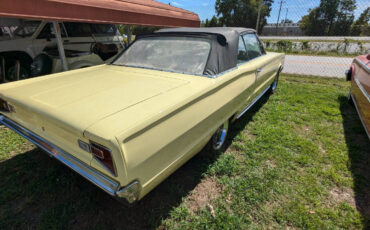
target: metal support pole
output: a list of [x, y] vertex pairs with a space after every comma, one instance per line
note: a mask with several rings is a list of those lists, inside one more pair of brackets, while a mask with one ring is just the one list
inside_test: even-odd
[[59, 24], [59, 23], [54, 21], [53, 24], [54, 29], [57, 43], [59, 54], [61, 61], [61, 63], [63, 71], [68, 71], [68, 65], [65, 54], [64, 50], [63, 41], [61, 35], [61, 30]]
[[2, 63], [1, 68], [2, 77], [4, 84], [6, 82], [5, 69], [5, 57], [0, 58], [2, 59], [2, 61], [1, 65]]
[[20, 79], [20, 61], [18, 60], [16, 60], [16, 81], [19, 81]]
[[126, 28], [127, 42], [128, 44], [126, 45], [130, 45], [131, 41], [131, 35], [130, 26], [129, 25], [125, 25], [127, 26], [124, 28]]
[[263, 1], [261, 0], [259, 0], [259, 4], [258, 13], [256, 27], [256, 32], [258, 35], [259, 26], [260, 22], [261, 8], [262, 10]]

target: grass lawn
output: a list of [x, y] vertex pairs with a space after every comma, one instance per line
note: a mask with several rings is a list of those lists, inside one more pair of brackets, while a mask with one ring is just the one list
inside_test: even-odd
[[128, 208], [122, 206], [103, 192], [33, 146], [6, 128], [0, 127], [0, 229], [7, 229], [208, 229], [263, 229], [267, 228], [342, 229], [365, 229], [370, 227], [370, 143], [355, 111], [347, 102], [349, 84], [343, 80], [283, 75], [276, 94], [264, 97], [241, 119], [232, 126], [228, 150], [217, 156], [212, 156], [204, 151], [193, 158], [148, 195], [134, 207]]

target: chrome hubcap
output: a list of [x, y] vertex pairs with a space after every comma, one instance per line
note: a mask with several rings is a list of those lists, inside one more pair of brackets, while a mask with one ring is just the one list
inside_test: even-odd
[[278, 81], [278, 77], [276, 77], [276, 78], [272, 85], [272, 90], [275, 90], [277, 87]]
[[214, 150], [218, 150], [222, 147], [226, 140], [227, 132], [228, 132], [229, 122], [227, 121], [222, 125], [221, 125], [213, 136], [212, 139], [212, 146]]

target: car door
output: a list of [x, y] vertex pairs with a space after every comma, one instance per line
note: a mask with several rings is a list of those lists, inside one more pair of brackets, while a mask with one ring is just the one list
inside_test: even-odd
[[[45, 48], [46, 47], [54, 47], [56, 48], [57, 46], [54, 28], [52, 23], [50, 22], [43, 22], [43, 27], [40, 31], [36, 37], [32, 42], [32, 50], [35, 56], [36, 56], [41, 53]], [[61, 28], [61, 35], [63, 40], [66, 39], [66, 35], [61, 23], [59, 23], [59, 24]]]
[[90, 52], [91, 50], [91, 45], [96, 42], [93, 37], [93, 33], [92, 29], [91, 24], [87, 23], [65, 22], [63, 23], [67, 33], [68, 39], [64, 41], [64, 45], [65, 49], [73, 50], [78, 51]]
[[276, 65], [268, 58], [266, 58], [266, 53], [264, 49], [262, 44], [255, 33], [247, 33], [242, 35], [244, 41], [246, 46], [248, 57], [250, 64], [257, 67], [255, 73], [256, 76], [255, 89], [253, 97], [257, 97], [266, 91], [269, 86], [270, 86], [272, 79], [276, 73], [275, 68]]
[[237, 60], [238, 72], [239, 70], [242, 74], [242, 78], [241, 83], [243, 85], [244, 89], [241, 95], [240, 96], [240, 101], [242, 102], [239, 109], [241, 112], [238, 117], [238, 118], [242, 115], [244, 108], [246, 108], [251, 102], [254, 98], [254, 93], [256, 89], [256, 70], [261, 67], [260, 66], [252, 65], [250, 65], [250, 61], [244, 40], [242, 36], [239, 37], [238, 50]]

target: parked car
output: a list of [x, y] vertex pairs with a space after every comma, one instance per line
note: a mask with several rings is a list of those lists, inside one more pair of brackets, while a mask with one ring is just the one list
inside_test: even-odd
[[361, 121], [367, 134], [370, 140], [370, 54], [366, 55], [362, 55], [355, 58], [349, 70], [346, 71], [347, 81], [351, 81], [351, 89], [348, 97], [350, 102], [354, 105], [357, 111]]
[[[43, 21], [15, 19], [2, 19], [0, 22], [0, 58], [5, 58], [6, 65], [5, 70], [7, 80], [13, 80], [12, 78], [17, 60], [20, 61], [21, 69], [21, 78], [27, 78], [32, 76], [31, 71], [31, 66], [33, 61], [38, 55], [47, 53], [46, 51], [52, 49], [56, 49], [56, 41], [54, 29], [51, 22]], [[100, 57], [101, 63], [117, 54], [122, 47], [122, 42], [123, 38], [119, 33], [115, 25], [105, 24], [96, 24], [69, 22], [61, 22], [60, 25], [64, 48], [68, 50], [79, 52], [85, 52], [94, 53]]]
[[261, 42], [253, 29], [241, 28], [228, 28], [188, 28], [164, 29], [152, 34], [139, 37], [109, 65], [102, 65], [0, 85], [1, 111], [0, 122], [21, 135], [111, 195], [129, 203], [139, 200], [184, 163], [206, 146], [212, 152], [223, 151], [231, 122], [239, 118], [266, 92], [275, 92], [284, 61], [284, 54], [270, 52], [266, 53]]

